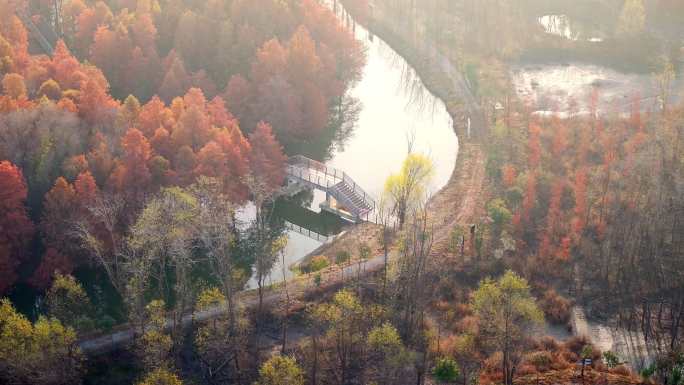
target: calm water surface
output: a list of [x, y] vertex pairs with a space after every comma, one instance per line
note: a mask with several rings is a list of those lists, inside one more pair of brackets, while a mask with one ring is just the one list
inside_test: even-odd
[[[328, 165], [343, 170], [367, 192], [377, 198], [382, 194], [385, 179], [392, 173], [398, 172], [407, 153], [409, 140], [413, 143], [412, 151], [423, 153], [431, 158], [435, 167], [435, 175], [429, 188], [433, 193], [446, 184], [454, 168], [458, 150], [458, 141], [452, 127], [452, 121], [443, 102], [431, 94], [424, 86], [415, 72], [406, 61], [381, 40], [372, 36], [357, 24], [355, 28], [356, 38], [363, 42], [367, 50], [367, 61], [361, 81], [349, 92], [349, 96], [358, 100], [360, 109], [355, 126], [349, 135], [330, 144], [322, 160]], [[289, 207], [279, 213], [284, 219], [315, 231], [323, 228], [329, 233], [334, 234], [340, 231], [342, 224], [334, 225], [339, 220], [324, 212], [320, 213], [319, 205], [325, 198], [323, 193], [315, 191], [306, 209]], [[290, 230], [288, 234], [289, 241], [285, 255], [286, 265], [294, 263], [320, 246], [322, 242]], [[278, 263], [271, 275], [271, 282], [282, 281], [282, 266]], [[249, 287], [255, 287], [255, 279], [248, 283]], [[292, 275], [288, 268], [286, 276]]]

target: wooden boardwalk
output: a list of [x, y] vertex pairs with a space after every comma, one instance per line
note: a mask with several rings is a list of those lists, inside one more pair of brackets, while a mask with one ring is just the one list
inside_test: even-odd
[[325, 209], [357, 222], [368, 218], [370, 213], [375, 210], [375, 200], [368, 194], [344, 172], [303, 156], [298, 155], [290, 157], [286, 171], [288, 183], [301, 185], [326, 192], [327, 201]]

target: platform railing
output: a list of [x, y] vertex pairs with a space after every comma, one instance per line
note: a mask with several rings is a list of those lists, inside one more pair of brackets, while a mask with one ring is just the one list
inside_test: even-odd
[[[367, 217], [375, 208], [375, 202], [373, 198], [347, 174], [341, 170], [328, 166], [321, 162], [310, 159], [301, 155], [289, 157], [287, 169], [287, 174], [293, 177], [311, 184], [325, 190], [326, 192], [335, 193], [337, 199], [346, 206], [354, 210], [356, 215], [360, 218]], [[351, 190], [351, 194], [340, 191], [335, 191], [334, 187], [343, 184]], [[354, 201], [354, 197], [361, 199], [360, 203]]]

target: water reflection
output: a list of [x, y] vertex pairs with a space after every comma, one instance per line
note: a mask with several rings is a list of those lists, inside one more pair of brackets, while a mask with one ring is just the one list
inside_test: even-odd
[[605, 34], [597, 25], [589, 25], [575, 21], [563, 14], [559, 15], [553, 15], [545, 15], [538, 18], [538, 22], [541, 26], [545, 33], [562, 37], [566, 39], [575, 41], [584, 40], [591, 42], [600, 42], [604, 40]]
[[[443, 102], [427, 90], [415, 71], [407, 62], [382, 40], [377, 38], [369, 39], [369, 32], [357, 24], [354, 29], [357, 39], [363, 42], [367, 51], [367, 62], [360, 80], [342, 101], [338, 110], [333, 113], [329, 127], [319, 139], [288, 148], [290, 154], [301, 154], [344, 171], [367, 192], [375, 198], [381, 196], [387, 176], [399, 170], [408, 150], [407, 141], [412, 141], [412, 150], [429, 155], [435, 164], [435, 177], [429, 189], [433, 192], [442, 187], [450, 178], [457, 156], [458, 142], [452, 127], [452, 121]], [[325, 194], [319, 191], [302, 193], [292, 198], [281, 198], [275, 204], [274, 214], [284, 221], [322, 235], [338, 234], [345, 227], [345, 222], [328, 213], [320, 212], [319, 205], [325, 198]], [[320, 246], [321, 242], [294, 231], [288, 231], [289, 244], [286, 253], [286, 265], [294, 263]], [[277, 265], [271, 275], [271, 283], [282, 280], [281, 265]]]
[[[657, 106], [656, 96], [658, 92], [653, 75], [649, 74], [624, 73], [601, 65], [573, 63], [566, 65], [557, 64], [517, 65], [511, 65], [511, 79], [519, 97], [527, 103], [542, 112], [573, 112], [581, 114], [585, 114], [589, 112], [592, 94], [596, 91], [600, 97], [598, 108], [600, 113], [623, 112], [629, 111], [635, 97], [639, 97], [642, 108], [653, 109]], [[681, 89], [684, 82], [683, 78], [679, 77], [674, 81], [673, 89]], [[680, 97], [676, 93], [671, 96], [670, 102], [676, 102]]]

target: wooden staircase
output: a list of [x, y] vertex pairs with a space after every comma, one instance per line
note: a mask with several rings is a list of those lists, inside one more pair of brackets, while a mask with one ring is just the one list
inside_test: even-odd
[[375, 210], [375, 202], [372, 197], [368, 194], [345, 173], [340, 170], [326, 166], [325, 164], [305, 157], [300, 155], [290, 157], [286, 170], [288, 181], [326, 192], [337, 201], [337, 205], [335, 209], [340, 210], [339, 214], [344, 217], [343, 212], [350, 213], [354, 221], [359, 221], [368, 217], [371, 212]]

